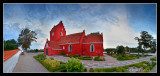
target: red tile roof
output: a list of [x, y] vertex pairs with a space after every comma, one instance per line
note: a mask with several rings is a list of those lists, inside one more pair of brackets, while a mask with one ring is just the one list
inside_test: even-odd
[[81, 33], [77, 33], [68, 35], [62, 37], [58, 40], [59, 44], [70, 43], [74, 43], [79, 42], [81, 37], [83, 34], [83, 32], [79, 32]]
[[20, 49], [16, 49], [14, 50], [4, 51], [4, 56], [3, 60], [4, 62], [8, 59], [12, 57], [14, 55], [19, 51], [20, 51]]
[[57, 42], [53, 41], [48, 41], [48, 44], [52, 47], [50, 48], [58, 49], [62, 49], [58, 44]]
[[103, 38], [102, 35], [86, 35], [88, 36], [84, 36], [83, 41], [83, 43], [92, 42], [103, 42]]

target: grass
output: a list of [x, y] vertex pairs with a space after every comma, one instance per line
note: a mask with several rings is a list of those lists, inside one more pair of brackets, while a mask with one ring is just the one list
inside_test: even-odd
[[114, 54], [106, 54], [112, 56], [112, 57], [117, 58], [117, 60], [121, 61], [128, 60], [139, 59], [140, 57], [153, 56], [151, 55], [143, 55], [145, 56], [139, 55], [140, 56], [131, 54], [120, 55], [116, 54], [118, 55]]

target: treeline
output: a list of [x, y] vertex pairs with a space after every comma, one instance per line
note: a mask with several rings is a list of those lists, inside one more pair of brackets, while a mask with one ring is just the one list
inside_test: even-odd
[[[136, 53], [140, 52], [142, 51], [140, 51], [135, 47], [126, 47], [128, 48], [124, 47], [125, 48], [125, 52], [138, 52]], [[117, 50], [117, 48], [106, 48], [108, 49], [104, 49], [104, 51], [109, 52], [116, 52]], [[152, 52], [150, 53], [155, 53], [156, 51], [157, 50], [148, 49], [150, 50], [146, 50], [143, 52], [147, 53]]]
[[4, 51], [9, 50], [19, 49], [18, 48], [18, 44], [16, 40], [12, 39], [8, 40], [5, 41], [4, 39]]
[[29, 53], [30, 52], [44, 52], [44, 49], [31, 49], [26, 51]]

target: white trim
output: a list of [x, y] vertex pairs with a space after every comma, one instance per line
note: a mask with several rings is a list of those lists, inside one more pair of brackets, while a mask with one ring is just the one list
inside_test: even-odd
[[[72, 52], [72, 45], [70, 45], [68, 47], [68, 51], [71, 52]], [[70, 51], [70, 46], [71, 46], [71, 50]]]
[[52, 48], [52, 50], [63, 50], [61, 49], [56, 49]]
[[[92, 43], [90, 46], [90, 52], [94, 52], [94, 46]], [[93, 51], [91, 51], [91, 46], [93, 45]]]
[[58, 44], [60, 45], [71, 44], [79, 44], [79, 42], [74, 42], [76, 43], [70, 43]]
[[81, 43], [84, 44], [88, 44], [99, 43], [104, 43], [102, 42], [89, 42], [87, 43]]

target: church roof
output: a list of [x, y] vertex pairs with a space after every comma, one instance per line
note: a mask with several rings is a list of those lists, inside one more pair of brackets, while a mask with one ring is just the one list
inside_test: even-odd
[[83, 43], [94, 42], [103, 42], [103, 38], [102, 35], [86, 35], [88, 36], [84, 36], [83, 41]]
[[48, 45], [49, 44], [51, 48], [58, 49], [62, 49], [57, 42], [53, 41], [48, 41]]
[[83, 34], [83, 32], [79, 32], [81, 33], [77, 33], [68, 35], [62, 37], [58, 40], [59, 44], [71, 43], [75, 43], [79, 42], [81, 37]]

